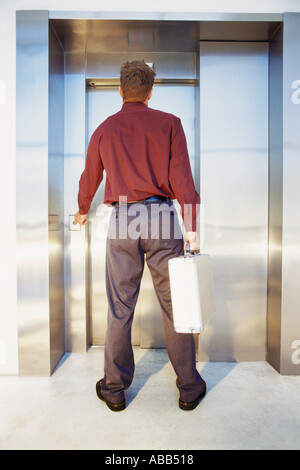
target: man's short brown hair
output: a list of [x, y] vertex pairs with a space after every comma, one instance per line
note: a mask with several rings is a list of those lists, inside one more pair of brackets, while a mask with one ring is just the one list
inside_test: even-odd
[[147, 98], [152, 88], [154, 83], [155, 73], [144, 61], [137, 61], [127, 62], [122, 65], [120, 73], [120, 82], [123, 94], [123, 101], [129, 101], [144, 102]]

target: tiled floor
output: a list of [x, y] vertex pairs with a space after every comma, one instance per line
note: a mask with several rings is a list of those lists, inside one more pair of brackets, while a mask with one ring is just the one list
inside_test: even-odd
[[0, 377], [0, 449], [52, 449], [84, 449], [137, 450], [141, 449], [158, 450], [232, 449], [300, 449], [300, 377], [282, 377], [266, 363], [199, 363], [198, 368], [208, 386], [207, 398], [193, 412], [184, 412], [178, 408], [178, 393], [175, 384], [175, 376], [165, 350], [147, 350], [135, 349], [136, 371], [134, 382], [127, 392], [127, 409], [120, 413], [113, 413], [96, 397], [95, 384], [102, 375], [104, 350], [100, 348], [91, 348], [88, 353], [66, 355], [51, 378]]

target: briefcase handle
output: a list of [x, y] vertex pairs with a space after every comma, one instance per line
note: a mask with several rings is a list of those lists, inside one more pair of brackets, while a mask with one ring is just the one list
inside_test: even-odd
[[190, 243], [186, 243], [184, 251], [184, 255], [186, 258], [194, 256], [195, 253], [193, 252], [191, 252], [190, 247]]
[[186, 243], [184, 250], [184, 257], [186, 258], [190, 258], [195, 256], [200, 253], [199, 250], [197, 251], [198, 250], [191, 252], [190, 247], [190, 243], [188, 243], [190, 242]]

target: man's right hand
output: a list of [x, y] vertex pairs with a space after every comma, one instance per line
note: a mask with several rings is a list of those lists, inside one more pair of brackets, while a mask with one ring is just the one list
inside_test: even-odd
[[87, 216], [88, 214], [83, 215], [78, 212], [80, 211], [78, 211], [75, 216], [74, 220], [74, 224], [80, 224], [81, 226], [86, 224], [87, 220]]
[[186, 250], [186, 244], [189, 243], [190, 247], [190, 251], [195, 251], [200, 250], [200, 240], [197, 232], [186, 232], [184, 248], [185, 247]]

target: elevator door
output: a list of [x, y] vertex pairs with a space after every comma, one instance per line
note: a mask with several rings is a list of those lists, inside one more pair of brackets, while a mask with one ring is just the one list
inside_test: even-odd
[[[104, 345], [107, 321], [107, 303], [105, 289], [105, 263], [106, 239], [109, 219], [112, 209], [103, 204], [105, 183], [106, 177], [104, 173], [104, 178], [94, 198], [89, 216], [88, 235], [89, 257], [88, 302], [89, 306], [90, 344], [95, 345]], [[161, 314], [161, 310], [155, 294], [149, 269], [145, 266], [140, 293], [135, 312], [132, 333], [132, 343], [143, 348], [156, 348], [165, 347], [164, 329]], [[195, 130], [194, 126], [195, 118], [195, 89], [193, 85], [182, 84], [170, 85], [161, 84], [154, 86], [153, 96], [149, 102], [149, 107], [174, 114], [181, 118], [186, 135], [192, 170], [194, 172], [195, 146]], [[109, 116], [119, 111], [122, 106], [122, 101], [118, 91], [118, 87], [100, 87], [96, 89], [89, 89], [87, 93], [87, 138], [89, 139], [97, 126]], [[175, 201], [176, 207], [179, 213], [179, 208]]]
[[200, 44], [200, 108], [201, 194], [204, 216], [204, 229], [203, 250], [211, 255], [214, 271], [216, 306], [215, 314], [200, 338], [200, 360], [225, 361], [265, 360], [266, 331], [267, 278], [268, 214], [268, 43], [232, 43], [208, 42]]

